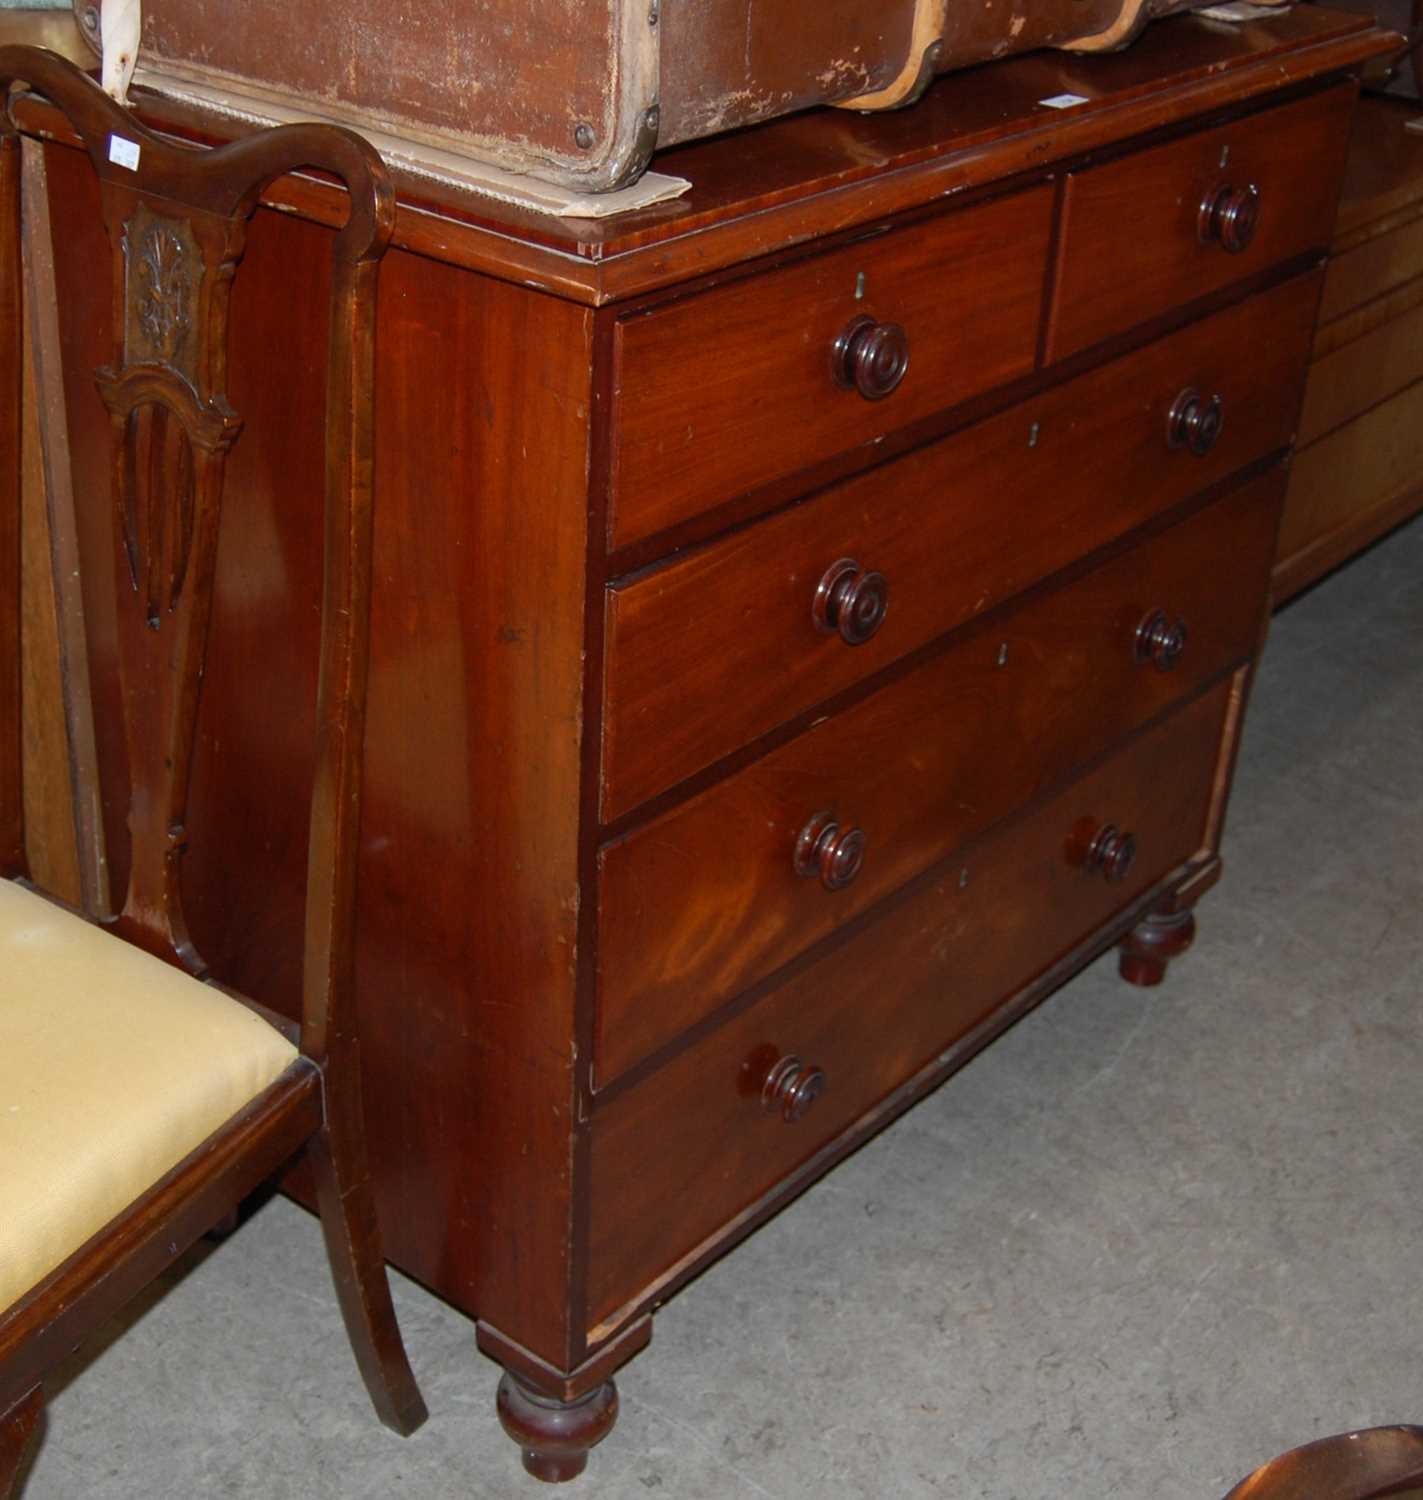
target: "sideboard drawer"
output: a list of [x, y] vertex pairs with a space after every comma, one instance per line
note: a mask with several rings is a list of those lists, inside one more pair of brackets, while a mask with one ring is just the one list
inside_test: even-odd
[[[589, 1304], [592, 1324], [614, 1322], [765, 1194], [1019, 990], [1033, 981], [1126, 905], [1198, 852], [1203, 845], [1231, 688], [1228, 680], [1144, 735], [1026, 818], [1000, 831], [872, 926], [596, 1112], [592, 1127]], [[776, 1059], [794, 1056], [824, 1071], [825, 1089], [803, 1119], [790, 1123], [762, 1106], [762, 1078]], [[1079, 854], [1087, 831], [1109, 822], [1135, 834], [1137, 857], [1115, 885], [1082, 865]]]
[[[1130, 732], [1251, 654], [1262, 627], [1261, 600], [1273, 559], [1284, 475], [1276, 469], [1060, 589], [1038, 598], [873, 695], [601, 852], [599, 988], [594, 1068], [601, 1086], [966, 840], [983, 832]], [[797, 874], [794, 860], [801, 832], [824, 811], [843, 829], [842, 861], [854, 858], [853, 828], [864, 833], [863, 861], [843, 885], [849, 863]], [[1153, 656], [1146, 622], [1159, 623]], [[1172, 631], [1185, 627], [1184, 650]]]
[[[1070, 175], [1066, 181], [1047, 354], [1050, 361], [1061, 359], [1176, 305], [1184, 304], [1298, 254], [1328, 245], [1344, 165], [1355, 87], [1347, 83], [1315, 96]], [[1242, 363], [1254, 358], [1257, 350], [1247, 344], [1236, 349]]]
[[[980, 613], [1291, 439], [1320, 277], [1311, 272], [959, 433], [609, 591], [602, 813], [607, 822], [763, 733]], [[888, 581], [888, 606], [881, 629], [857, 646], [816, 627], [812, 605], [828, 567], [847, 558]], [[1188, 390], [1221, 399], [1222, 422], [1215, 445], [1203, 453], [1168, 446], [1168, 416]]]
[[[747, 490], [835, 455], [1032, 370], [1036, 356], [1053, 194], [1044, 186], [892, 232], [807, 261], [653, 309], [620, 322], [615, 333], [615, 445], [609, 542], [618, 547], [676, 524]], [[879, 325], [868, 332], [887, 339], [886, 324], [901, 329], [909, 357], [901, 381], [888, 395], [872, 399], [836, 378], [836, 341], [861, 317]], [[859, 362], [872, 361], [873, 346], [861, 343]], [[841, 349], [854, 364], [856, 350]]]

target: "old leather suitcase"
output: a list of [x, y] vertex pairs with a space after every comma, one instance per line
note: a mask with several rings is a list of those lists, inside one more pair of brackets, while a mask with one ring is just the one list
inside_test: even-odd
[[[912, 102], [934, 73], [1045, 45], [1101, 50], [1125, 45], [1149, 18], [1210, 0], [866, 0], [410, 0], [401, 6], [356, 4], [349, 0], [144, 0], [141, 61], [161, 75], [362, 124], [443, 150], [454, 150], [584, 192], [601, 192], [635, 180], [657, 148], [826, 102], [869, 110]], [[97, 37], [99, 0], [73, 0], [82, 28]]]

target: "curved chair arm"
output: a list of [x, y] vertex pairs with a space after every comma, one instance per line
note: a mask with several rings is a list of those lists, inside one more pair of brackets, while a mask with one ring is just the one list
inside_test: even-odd
[[1423, 1496], [1423, 1426], [1399, 1425], [1339, 1434], [1293, 1449], [1255, 1470], [1228, 1493], [1224, 1500], [1383, 1500], [1387, 1497]]

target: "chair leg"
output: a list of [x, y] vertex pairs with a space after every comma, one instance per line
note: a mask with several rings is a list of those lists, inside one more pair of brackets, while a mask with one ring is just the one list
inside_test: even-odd
[[407, 1437], [427, 1419], [428, 1411], [410, 1366], [392, 1303], [361, 1124], [342, 1130], [330, 1120], [308, 1149], [316, 1179], [318, 1208], [341, 1311], [359, 1370], [380, 1420], [395, 1432]]
[[0, 1500], [12, 1500], [23, 1460], [28, 1449], [43, 1408], [43, 1392], [37, 1384], [9, 1408], [0, 1418]]

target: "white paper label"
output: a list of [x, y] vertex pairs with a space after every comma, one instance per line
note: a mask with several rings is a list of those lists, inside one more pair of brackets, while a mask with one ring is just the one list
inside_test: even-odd
[[134, 172], [138, 169], [141, 148], [138, 143], [117, 135], [110, 135], [108, 156], [110, 161]]
[[1065, 93], [1039, 100], [1040, 105], [1055, 109], [1065, 109], [1089, 102], [1088, 97], [1069, 93]]

